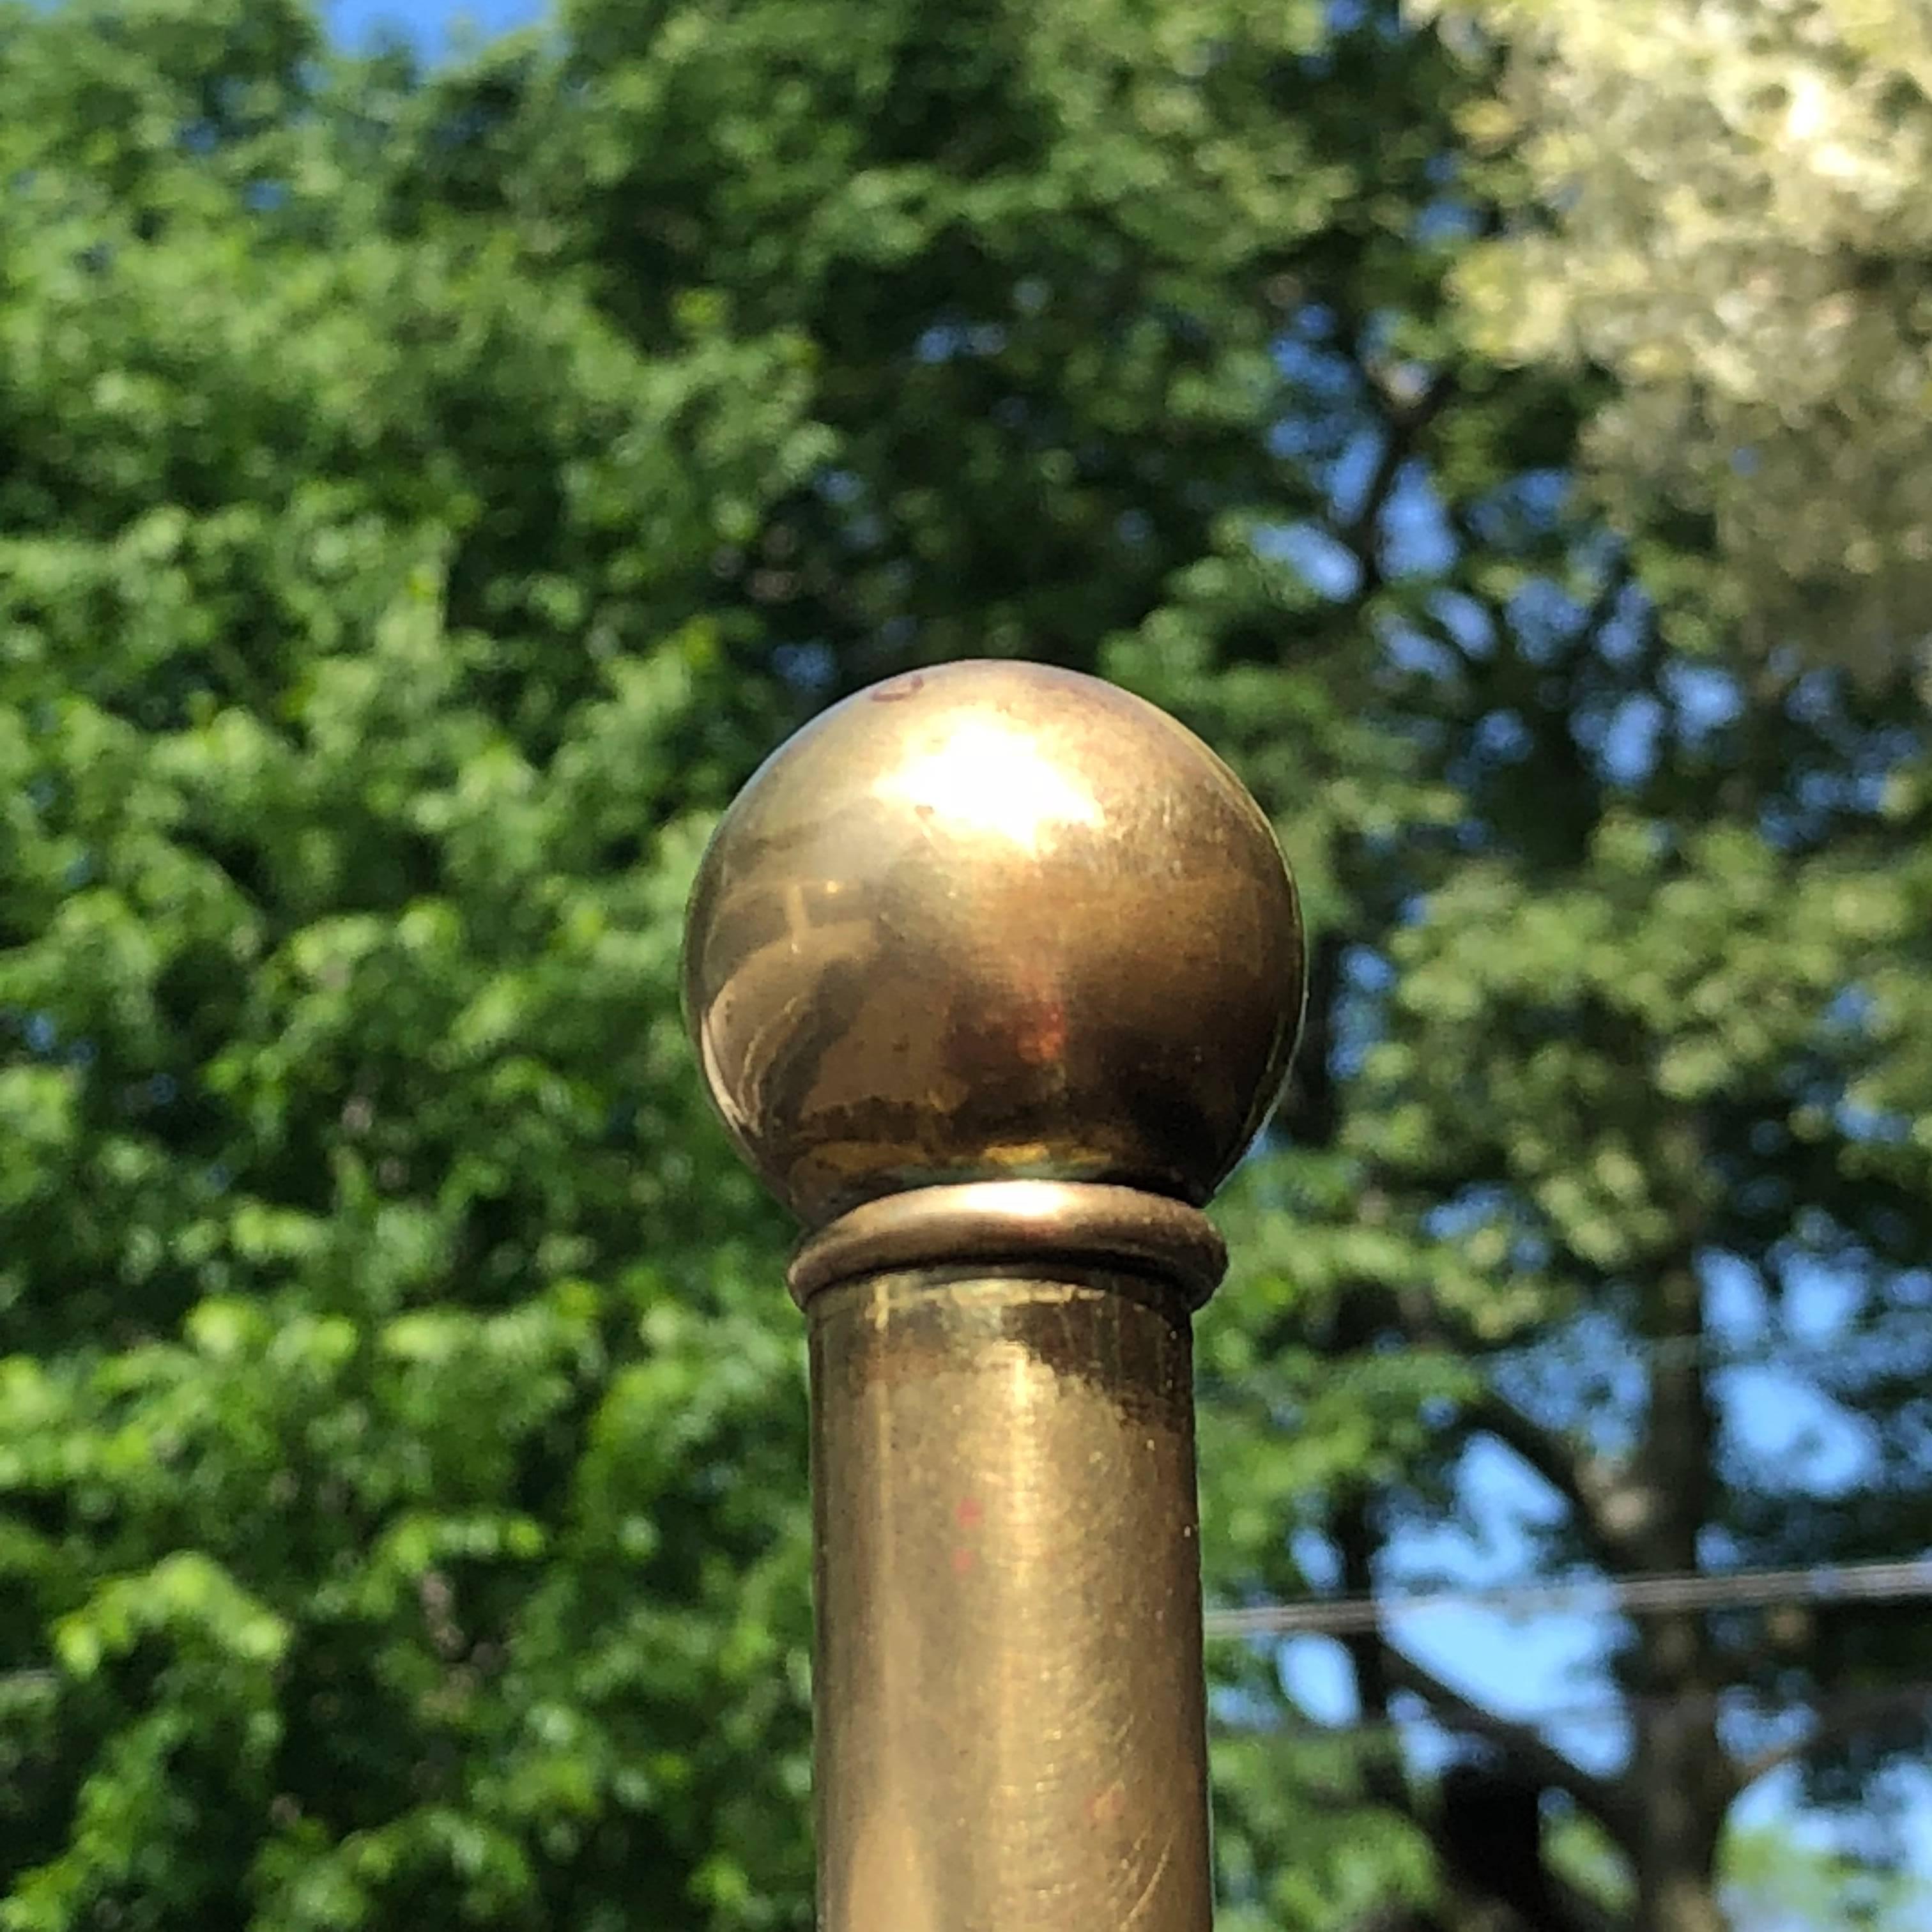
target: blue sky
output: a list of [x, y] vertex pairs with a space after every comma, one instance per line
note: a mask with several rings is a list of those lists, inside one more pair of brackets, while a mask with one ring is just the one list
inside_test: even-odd
[[[1564, 1613], [1524, 1620], [1473, 1609], [1437, 1612], [1399, 1620], [1395, 1632], [1420, 1662], [1501, 1712], [1534, 1720], [1547, 1713], [1601, 1705], [1606, 1714], [1551, 1726], [1551, 1736], [1580, 1761], [1608, 1768], [1622, 1760], [1627, 1736], [1611, 1705], [1603, 1660], [1612, 1630], [1606, 1619]], [[1519, 1580], [1529, 1568], [1525, 1527], [1550, 1509], [1550, 1494], [1502, 1450], [1474, 1453], [1466, 1469], [1475, 1527], [1414, 1536], [1398, 1552], [1385, 1582], [1450, 1578], [1475, 1586]], [[1720, 1378], [1726, 1425], [1737, 1444], [1770, 1463], [1800, 1456], [1853, 1480], [1864, 1452], [1855, 1427], [1823, 1405], [1798, 1375], [1771, 1364]], [[541, 20], [550, 9], [531, 0], [470, 0], [459, 7], [436, 0], [325, 0], [324, 14], [338, 40], [355, 46], [385, 29], [401, 29], [433, 59], [474, 38], [484, 38]], [[1334, 1646], [1322, 1639], [1304, 1639], [1288, 1646], [1286, 1666], [1289, 1683], [1314, 1713], [1340, 1723], [1350, 1717], [1346, 1670]], [[1712, 1319], [1737, 1341], [1766, 1334], [1766, 1315], [1735, 1286], [1713, 1282]], [[1760, 1822], [1790, 1814], [1792, 1780], [1775, 1777], [1765, 1780], [1739, 1806], [1740, 1821]], [[1792, 1326], [1828, 1332], [1839, 1298], [1830, 1281], [1819, 1280], [1789, 1314]], [[1919, 1780], [1923, 1868], [1932, 1879], [1932, 1780]], [[1932, 1907], [1912, 1930], [1932, 1932]], [[1420, 524], [1428, 523], [1426, 506], [1414, 506]], [[1308, 559], [1318, 579], [1321, 560]]]
[[322, 0], [321, 10], [337, 39], [350, 46], [360, 45], [385, 28], [400, 28], [430, 56], [435, 56], [472, 34], [487, 38], [542, 18], [548, 8], [527, 0], [470, 0], [460, 5], [441, 4], [441, 0]]

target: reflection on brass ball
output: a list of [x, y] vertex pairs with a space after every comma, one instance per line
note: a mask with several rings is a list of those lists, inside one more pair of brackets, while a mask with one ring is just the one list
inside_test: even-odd
[[1302, 1008], [1304, 948], [1294, 888], [1268, 822], [1234, 775], [1192, 734], [1151, 705], [1095, 679], [1026, 662], [962, 662], [888, 681], [831, 708], [778, 750], [734, 801], [705, 854], [692, 899], [684, 961], [686, 1010], [712, 1097], [750, 1162], [810, 1228], [868, 1199], [931, 1184], [1027, 1177], [1121, 1183], [1202, 1204], [1236, 1163], [1280, 1092]]

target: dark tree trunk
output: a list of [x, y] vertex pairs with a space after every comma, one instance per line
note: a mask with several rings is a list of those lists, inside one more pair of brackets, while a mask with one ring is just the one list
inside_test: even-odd
[[[1703, 1616], [1693, 1611], [1648, 1618], [1640, 1625], [1630, 1672], [1637, 1738], [1631, 1789], [1637, 1815], [1636, 1842], [1626, 1846], [1636, 1880], [1636, 1932], [1725, 1932], [1714, 1891], [1714, 1861], [1735, 1781], [1716, 1730], [1715, 1679]], [[1648, 1429], [1636, 1496], [1642, 1511], [1637, 1542], [1644, 1570], [1682, 1573], [1698, 1568], [1702, 1531], [1708, 1519], [1714, 1427], [1701, 1352], [1703, 1335], [1702, 1286], [1688, 1259], [1660, 1276], [1652, 1293], [1653, 1364], [1649, 1374]]]

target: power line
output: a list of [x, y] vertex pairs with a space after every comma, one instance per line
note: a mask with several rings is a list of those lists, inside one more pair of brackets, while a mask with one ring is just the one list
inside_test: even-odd
[[1709, 1610], [1769, 1607], [1798, 1604], [1932, 1600], [1932, 1558], [1799, 1568], [1748, 1570], [1725, 1573], [1664, 1573], [1550, 1584], [1518, 1585], [1394, 1594], [1311, 1598], [1283, 1603], [1209, 1610], [1204, 1618], [1208, 1635], [1235, 1637], [1298, 1634], [1343, 1635], [1372, 1633], [1391, 1618], [1466, 1610], [1531, 1615], [1584, 1612], [1642, 1616]]

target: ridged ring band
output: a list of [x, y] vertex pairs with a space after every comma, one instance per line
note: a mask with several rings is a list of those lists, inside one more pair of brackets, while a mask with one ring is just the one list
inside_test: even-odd
[[858, 1276], [927, 1267], [1034, 1265], [1048, 1261], [1152, 1272], [1181, 1290], [1190, 1310], [1204, 1304], [1225, 1273], [1227, 1252], [1222, 1238], [1204, 1214], [1178, 1200], [1116, 1184], [1019, 1179], [928, 1186], [861, 1204], [805, 1239], [788, 1270], [788, 1286], [801, 1308], [823, 1288]]

